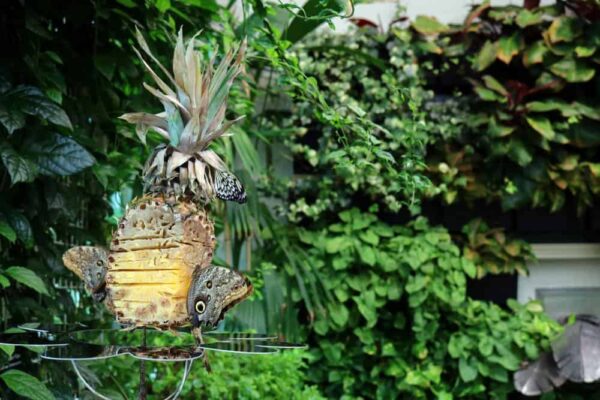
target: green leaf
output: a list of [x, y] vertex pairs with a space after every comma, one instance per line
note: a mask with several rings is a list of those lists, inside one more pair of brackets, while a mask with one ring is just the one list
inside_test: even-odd
[[496, 57], [500, 60], [506, 64], [509, 64], [514, 56], [517, 55], [523, 44], [522, 38], [519, 32], [515, 32], [510, 36], [504, 36], [499, 39], [498, 43], [498, 47]]
[[71, 138], [58, 134], [52, 134], [42, 140], [31, 143], [29, 151], [42, 174], [49, 175], [67, 176], [79, 172], [95, 163], [94, 157], [85, 149]]
[[549, 119], [541, 116], [535, 116], [526, 117], [527, 122], [533, 129], [539, 133], [545, 138], [549, 140], [553, 140], [556, 134]]
[[49, 293], [43, 281], [36, 273], [29, 269], [24, 267], [16, 266], [12, 266], [7, 269], [4, 272], [6, 275], [18, 282], [33, 289], [39, 293], [49, 296]]
[[436, 392], [437, 400], [452, 400], [454, 399], [453, 395], [449, 392], [445, 391]]
[[582, 33], [582, 24], [580, 19], [562, 16], [555, 19], [550, 26], [547, 31], [547, 36], [551, 43], [555, 43], [564, 41], [569, 42], [574, 39]]
[[22, 371], [14, 369], [11, 369], [1, 374], [0, 377], [9, 388], [14, 392], [19, 395], [32, 400], [54, 400], [55, 398], [45, 385], [36, 378]]
[[407, 293], [411, 294], [419, 291], [425, 287], [430, 281], [430, 278], [426, 276], [420, 275], [416, 275], [416, 276], [409, 278], [408, 282], [405, 288]]
[[573, 102], [572, 104], [566, 107], [561, 108], [561, 112], [563, 116], [568, 117], [575, 115], [583, 115], [588, 118], [596, 120], [600, 120], [600, 110], [597, 105], [581, 103], [582, 102]]
[[518, 14], [516, 18], [516, 22], [519, 27], [523, 28], [540, 23], [542, 19], [543, 14], [539, 12], [531, 11], [527, 9], [522, 9]]
[[328, 332], [329, 328], [329, 324], [324, 320], [317, 320], [314, 325], [314, 329], [317, 334], [320, 335], [324, 335]]
[[[368, 53], [359, 49], [341, 45], [331, 45], [309, 46], [304, 45], [303, 48], [307, 51], [334, 53], [341, 53], [341, 55], [347, 55], [352, 58], [364, 61], [366, 65], [372, 66], [385, 72], [388, 66], [387, 62]], [[328, 154], [328, 158], [334, 157], [338, 157], [346, 153], [342, 149], [337, 151], [334, 151]], [[356, 113], [360, 116], [360, 111]], [[347, 106], [351, 108], [351, 105]]]
[[498, 42], [492, 42], [488, 40], [484, 44], [479, 52], [475, 57], [473, 61], [473, 67], [478, 71], [483, 71], [493, 63], [496, 57], [498, 46]]
[[[338, 12], [344, 8], [343, 2], [332, 0], [307, 0], [302, 7], [302, 15], [294, 17], [287, 28], [281, 36], [286, 40], [295, 43], [320, 26], [325, 20], [324, 18], [317, 18], [317, 16], [325, 14], [331, 15]], [[266, 18], [266, 10], [260, 1], [259, 5], [263, 8], [255, 10], [259, 18]]]
[[18, 110], [13, 109], [4, 104], [0, 103], [0, 121], [5, 127], [10, 135], [16, 130], [21, 128], [25, 126], [25, 114], [24, 114]]
[[349, 259], [344, 257], [338, 257], [340, 256], [336, 257], [335, 257], [332, 263], [332, 265], [335, 270], [339, 270], [346, 269], [349, 265]]
[[508, 382], [508, 371], [501, 366], [499, 365], [498, 365], [493, 364], [489, 365], [489, 377], [499, 382], [504, 382], [504, 383]]
[[29, 160], [24, 158], [16, 152], [8, 142], [0, 142], [0, 157], [10, 176], [12, 184], [15, 184], [19, 182], [29, 182], [33, 181], [36, 175], [36, 166]]
[[19, 85], [8, 93], [9, 100], [11, 103], [11, 109], [17, 109], [27, 114], [33, 115], [47, 120], [55, 124], [72, 130], [73, 129], [69, 118], [65, 112], [60, 106], [49, 99], [41, 90], [36, 87], [31, 86]]
[[65, 127], [72, 130], [72, 125], [67, 115], [62, 108], [51, 100], [37, 87], [20, 85], [4, 93], [0, 97], [0, 120], [11, 135], [17, 129], [22, 128], [25, 124], [25, 114], [33, 115], [48, 120], [57, 125]]
[[585, 61], [579, 59], [575, 60], [570, 58], [565, 58], [560, 61], [551, 65], [549, 70], [556, 75], [570, 82], [586, 82], [592, 79], [595, 74], [595, 69]]
[[358, 307], [359, 311], [367, 321], [367, 326], [371, 327], [375, 325], [377, 321], [378, 313], [376, 308], [375, 299], [375, 294], [372, 292], [367, 292], [359, 296], [353, 298]]
[[477, 85], [473, 88], [476, 93], [482, 100], [487, 101], [491, 101], [506, 102], [506, 98], [503, 97], [498, 94], [494, 91], [486, 88], [482, 86]]
[[411, 25], [414, 29], [420, 33], [425, 35], [438, 34], [449, 30], [448, 26], [440, 22], [434, 17], [424, 16], [422, 15], [417, 17]]
[[514, 139], [509, 142], [508, 154], [511, 158], [517, 162], [521, 166], [525, 166], [532, 162], [533, 157], [527, 146], [519, 139]]
[[371, 230], [366, 230], [368, 231], [361, 232], [359, 235], [360, 239], [369, 244], [376, 246], [379, 244], [379, 237]]
[[348, 223], [351, 222], [354, 215], [355, 210], [353, 209], [351, 210], [345, 210], [339, 213], [338, 215], [341, 221]]
[[505, 89], [503, 85], [490, 75], [485, 75], [482, 77], [484, 82], [487, 87], [504, 96], [507, 96], [508, 94], [507, 90]]
[[4, 237], [10, 241], [13, 244], [16, 239], [16, 233], [9, 224], [5, 221], [0, 221], [0, 235]]
[[522, 60], [525, 67], [529, 67], [534, 64], [542, 63], [545, 55], [547, 54], [549, 50], [543, 41], [537, 41], [533, 43], [524, 51]]
[[448, 352], [449, 353], [451, 357], [456, 358], [460, 357], [460, 356], [463, 352], [462, 337], [455, 333], [451, 336], [447, 346]]
[[171, 4], [170, 0], [156, 0], [155, 3], [156, 8], [157, 8], [160, 13], [164, 13], [165, 12], [171, 8]]
[[402, 286], [397, 282], [388, 282], [387, 293], [387, 297], [391, 300], [397, 300], [401, 298], [402, 294]]
[[344, 326], [347, 322], [349, 317], [349, 312], [346, 306], [342, 304], [333, 302], [328, 304], [329, 315], [331, 319], [336, 325], [340, 327]]
[[419, 50], [424, 53], [442, 54], [443, 52], [442, 48], [435, 43], [434, 41], [430, 41], [430, 40], [425, 39], [423, 40], [419, 40], [414, 43], [415, 47]]
[[362, 261], [366, 264], [370, 266], [374, 266], [376, 262], [376, 255], [374, 250], [370, 247], [366, 246], [362, 246], [359, 251], [359, 254]]
[[561, 99], [555, 98], [549, 98], [538, 101], [533, 101], [526, 104], [527, 109], [532, 112], [540, 112], [559, 111], [567, 107], [571, 107], [568, 103]]
[[479, 342], [478, 345], [479, 352], [484, 356], [487, 357], [491, 355], [493, 351], [493, 343], [491, 339], [487, 337], [482, 337]]
[[132, 0], [116, 0], [118, 3], [128, 8], [133, 8], [137, 7], [136, 3]]
[[13, 345], [9, 345], [3, 344], [1, 345], [0, 346], [0, 350], [1, 350], [10, 358], [14, 354], [15, 346]]
[[459, 372], [461, 379], [465, 382], [470, 382], [476, 379], [478, 372], [477, 367], [473, 365], [473, 360], [471, 357], [470, 361], [465, 358], [461, 357], [459, 360]]
[[476, 267], [474, 263], [468, 260], [464, 259], [462, 261], [463, 266], [463, 270], [467, 276], [473, 279], [476, 275]]
[[515, 126], [509, 126], [498, 123], [495, 117], [491, 117], [489, 120], [488, 129], [488, 133], [493, 137], [504, 137], [510, 135], [515, 130]]
[[18, 239], [24, 244], [26, 248], [30, 248], [34, 245], [34, 241], [33, 232], [30, 225], [29, 221], [22, 213], [15, 211], [9, 210], [11, 211], [5, 211], [5, 215], [8, 222], [12, 228], [16, 233]]
[[10, 282], [7, 277], [2, 274], [0, 274], [0, 285], [2, 288], [6, 288], [10, 286]]
[[494, 356], [490, 356], [490, 360], [497, 363], [501, 365], [505, 368], [510, 371], [514, 371], [518, 369], [520, 364], [520, 359], [505, 345], [496, 341], [495, 346], [500, 357]]
[[326, 241], [325, 249], [328, 254], [336, 253], [343, 249], [343, 248], [347, 246], [347, 242], [348, 240], [349, 239], [344, 236], [340, 236], [342, 237], [328, 238]]
[[541, 313], [544, 311], [542, 303], [539, 301], [531, 301], [526, 304], [526, 309], [531, 312], [534, 313]]
[[592, 46], [577, 46], [575, 49], [576, 56], [579, 57], [583, 58], [592, 56], [596, 51], [596, 47]]

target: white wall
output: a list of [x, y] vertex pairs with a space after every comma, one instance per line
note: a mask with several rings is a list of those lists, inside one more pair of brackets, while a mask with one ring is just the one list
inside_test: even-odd
[[[395, 17], [399, 8], [402, 7], [405, 11], [405, 15], [412, 19], [419, 15], [435, 16], [439, 21], [446, 23], [462, 23], [470, 10], [471, 5], [475, 4], [479, 4], [483, 1], [463, 0], [385, 0], [362, 4], [356, 4], [353, 17], [367, 19], [377, 24], [386, 30], [390, 23]], [[333, 22], [336, 28], [335, 31], [341, 33], [345, 32], [352, 25], [347, 19], [341, 18], [335, 18]], [[491, 0], [492, 6], [513, 5], [522, 5], [524, 0]], [[233, 10], [235, 16], [241, 19], [243, 16], [241, 5], [243, 0], [236, 0]], [[295, 4], [299, 6], [303, 5], [307, 0], [276, 0], [288, 4]], [[541, 0], [541, 5], [555, 4], [556, 0]], [[216, 0], [219, 4], [226, 5], [229, 0]], [[323, 25], [322, 29], [330, 29]]]
[[[473, 4], [480, 4], [482, 1], [464, 0], [400, 0], [398, 1], [386, 1], [363, 4], [359, 4], [355, 6], [354, 17], [367, 19], [375, 23], [386, 30], [390, 23], [395, 17], [399, 7], [403, 7], [407, 16], [412, 19], [419, 15], [425, 15], [432, 16], [445, 23], [462, 23], [467, 15]], [[351, 22], [341, 18], [337, 18], [333, 21], [336, 27], [336, 32], [344, 32], [351, 26]], [[491, 0], [492, 6], [513, 5], [522, 5], [524, 0]], [[541, 5], [553, 4], [556, 0], [541, 0]]]
[[[532, 247], [539, 261], [529, 267], [529, 276], [519, 276], [518, 281], [517, 298], [521, 303], [537, 299], [539, 289], [570, 289], [570, 294], [566, 296], [558, 294], [558, 300], [563, 300], [566, 304], [557, 304], [555, 300], [548, 311], [555, 317], [560, 317], [572, 312], [582, 312], [598, 314], [600, 310], [600, 303], [596, 302], [600, 295], [600, 244], [537, 244]], [[576, 294], [580, 290], [582, 297]], [[585, 297], [589, 297], [586, 302]]]

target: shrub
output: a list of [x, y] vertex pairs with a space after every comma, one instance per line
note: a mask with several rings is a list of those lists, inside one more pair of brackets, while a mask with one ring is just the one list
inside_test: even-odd
[[326, 317], [318, 317], [310, 337], [315, 357], [307, 376], [321, 384], [328, 396], [352, 398], [363, 397], [392, 398], [402, 396], [449, 399], [454, 397], [485, 398], [505, 398], [513, 389], [509, 372], [518, 369], [522, 360], [535, 357], [559, 331], [558, 324], [545, 316], [539, 303], [533, 302], [523, 305], [510, 301], [510, 311], [496, 305], [471, 299], [466, 296], [466, 281], [476, 275], [476, 265], [463, 256], [444, 228], [430, 227], [424, 218], [419, 218], [407, 226], [393, 227], [379, 220], [375, 215], [351, 209], [339, 212], [339, 218], [328, 227], [300, 231], [300, 239], [306, 246], [307, 262], [315, 267], [324, 286], [334, 297], [327, 305]]
[[[470, 95], [468, 128], [453, 141], [436, 143], [430, 147], [429, 164], [434, 180], [460, 192], [463, 199], [486, 198], [501, 202], [504, 208], [511, 209], [530, 206], [546, 208], [555, 211], [561, 208], [569, 197], [574, 198], [580, 212], [591, 206], [600, 189], [599, 139], [596, 133], [600, 127], [598, 84], [598, 34], [600, 29], [597, 4], [566, 1], [549, 6], [527, 9], [515, 6], [492, 7], [487, 3], [475, 8], [463, 26], [449, 27], [423, 16], [412, 24], [414, 44], [419, 51], [418, 63], [429, 66], [427, 81], [437, 94]], [[460, 201], [455, 193], [446, 199], [449, 203]]]

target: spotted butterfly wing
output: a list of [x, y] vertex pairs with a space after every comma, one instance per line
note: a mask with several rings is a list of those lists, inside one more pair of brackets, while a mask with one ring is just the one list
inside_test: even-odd
[[63, 261], [64, 265], [82, 279], [88, 291], [91, 292], [95, 300], [100, 301], [104, 300], [106, 294], [105, 287], [106, 281], [105, 281], [108, 265], [108, 250], [104, 248], [95, 246], [79, 246], [69, 249], [63, 256]]
[[222, 200], [233, 201], [240, 203], [245, 203], [247, 199], [245, 190], [243, 186], [236, 176], [226, 171], [218, 171], [216, 175], [215, 184], [215, 192], [217, 197]]

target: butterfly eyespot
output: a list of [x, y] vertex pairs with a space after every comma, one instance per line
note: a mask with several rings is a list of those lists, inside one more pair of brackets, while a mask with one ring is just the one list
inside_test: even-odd
[[104, 264], [102, 260], [98, 260], [96, 264], [98, 266], [102, 266]]
[[212, 280], [211, 282], [210, 280], [206, 282], [206, 287], [210, 289], [211, 287], [212, 289]]
[[101, 274], [99, 271], [96, 275], [99, 280], [101, 278]]
[[202, 314], [205, 312], [206, 306], [204, 302], [204, 301], [199, 300], [201, 301], [197, 301], [195, 305], [195, 309], [198, 314]]

